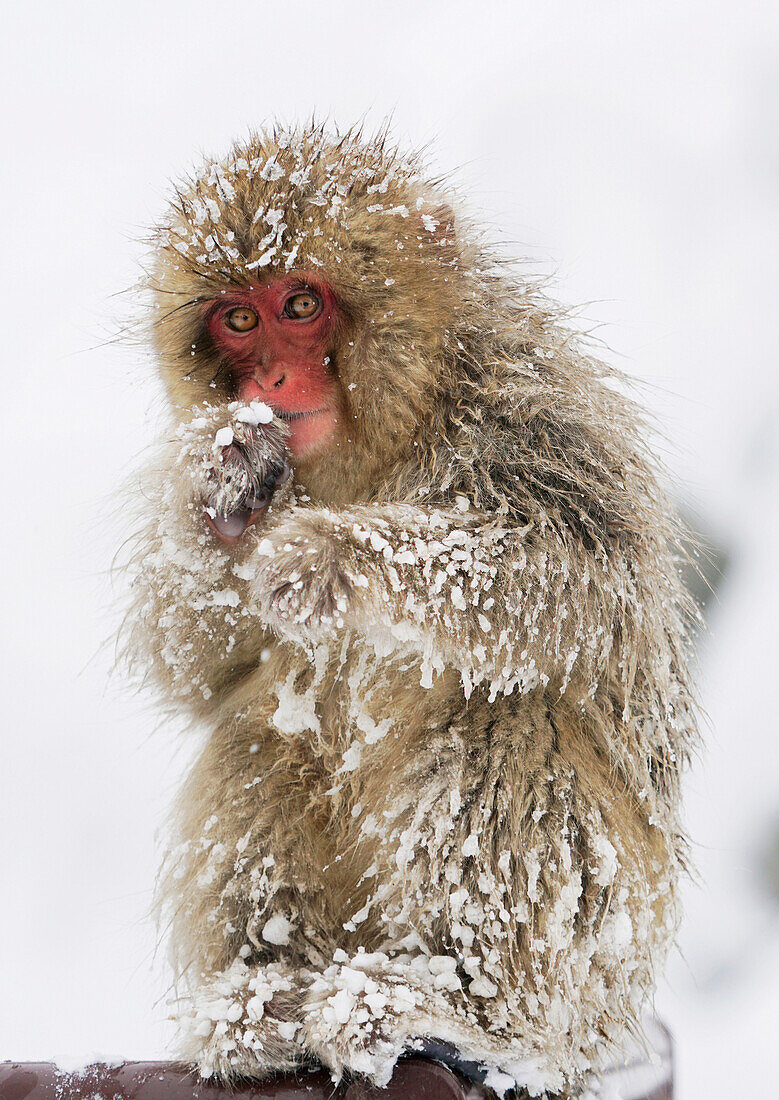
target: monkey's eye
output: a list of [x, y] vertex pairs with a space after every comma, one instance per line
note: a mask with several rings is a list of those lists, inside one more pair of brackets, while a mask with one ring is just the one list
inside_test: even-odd
[[230, 310], [225, 316], [225, 322], [226, 326], [236, 332], [247, 332], [255, 328], [258, 323], [258, 316], [255, 311], [247, 307], [237, 307]]
[[298, 320], [309, 320], [318, 314], [321, 309], [321, 301], [313, 291], [305, 290], [294, 294], [286, 301], [284, 309], [284, 316]]

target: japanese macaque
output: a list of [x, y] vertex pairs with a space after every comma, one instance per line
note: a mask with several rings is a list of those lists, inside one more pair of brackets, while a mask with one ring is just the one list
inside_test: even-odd
[[130, 650], [167, 700], [208, 729], [206, 743], [180, 797], [162, 891], [178, 963], [181, 1056], [219, 1078], [258, 1077], [314, 1062], [385, 1085], [400, 1054], [433, 1043], [481, 1066], [494, 1088], [574, 1096], [634, 1032], [677, 924], [675, 885], [686, 859], [678, 815], [679, 776], [697, 732], [687, 662], [689, 616], [677, 573], [678, 534], [634, 405], [620, 393], [614, 372], [592, 358], [541, 294], [508, 265], [412, 158], [356, 132], [333, 136], [314, 126], [257, 134], [179, 188], [158, 239], [150, 282], [153, 342], [175, 419], [144, 486], [146, 521], [137, 545]]

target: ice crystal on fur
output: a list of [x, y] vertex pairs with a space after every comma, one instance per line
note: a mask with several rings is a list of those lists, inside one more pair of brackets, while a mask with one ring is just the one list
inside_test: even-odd
[[[445, 195], [424, 180], [418, 162], [355, 133], [335, 137], [314, 127], [258, 135], [181, 188], [158, 241], [153, 331], [162, 370], [179, 421], [146, 483], [147, 518], [137, 551], [130, 646], [172, 707], [186, 707], [209, 728], [208, 741], [179, 800], [164, 887], [181, 977], [182, 1053], [208, 1074], [257, 1076], [312, 1060], [385, 1084], [400, 1053], [425, 1037], [445, 1041], [490, 1069], [492, 1083], [567, 1096], [580, 1087], [637, 1023], [676, 925], [675, 884], [686, 854], [678, 818], [678, 779], [696, 732], [686, 659], [687, 613], [674, 558], [680, 539], [636, 410], [610, 371], [589, 356], [551, 305], [497, 258]], [[285, 426], [236, 405], [203, 335], [201, 306], [228, 288], [301, 267], [323, 271], [349, 320], [335, 363], [349, 417], [348, 436], [320, 462], [300, 462], [262, 521], [229, 548], [214, 541], [203, 510], [230, 514], [284, 458]]]

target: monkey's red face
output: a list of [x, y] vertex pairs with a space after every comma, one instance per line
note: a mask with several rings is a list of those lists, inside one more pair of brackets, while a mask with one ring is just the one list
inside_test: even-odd
[[265, 285], [252, 286], [245, 290], [227, 291], [208, 306], [206, 316], [208, 331], [220, 355], [227, 363], [237, 395], [246, 403], [258, 398], [269, 405], [280, 418], [288, 422], [291, 432], [288, 444], [291, 454], [301, 458], [321, 450], [336, 436], [342, 417], [341, 394], [335, 373], [334, 357], [339, 314], [333, 293], [324, 281], [306, 273], [293, 273]]

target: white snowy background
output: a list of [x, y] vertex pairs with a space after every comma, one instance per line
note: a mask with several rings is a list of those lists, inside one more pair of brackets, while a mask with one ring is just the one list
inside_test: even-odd
[[730, 556], [701, 655], [700, 686], [708, 716], [704, 754], [688, 779], [687, 816], [702, 882], [687, 889], [687, 924], [657, 1003], [676, 1035], [679, 1100], [775, 1095], [779, 1073], [779, 813], [777, 798], [776, 520], [779, 498], [776, 322], [778, 138], [777, 18], [768, 0], [500, 2], [260, 2], [29, 0], [4, 7], [0, 45], [2, 104], [0, 227], [2, 338], [2, 499], [0, 673], [0, 1058], [81, 1062], [96, 1057], [162, 1058], [167, 1037], [164, 958], [146, 915], [158, 857], [154, 837], [192, 746], [159, 727], [148, 701], [131, 696], [111, 670], [117, 614], [108, 570], [121, 535], [120, 483], [154, 433], [162, 403], [149, 364], [139, 349], [111, 341], [132, 300], [120, 295], [138, 279], [143, 230], [161, 214], [168, 180], [273, 116], [289, 121], [317, 112], [346, 124], [364, 116], [370, 127], [392, 112], [396, 137], [411, 146], [431, 141], [431, 164], [452, 171], [477, 209], [541, 270], [554, 276], [556, 296], [577, 305], [626, 371], [649, 384], [644, 395], [670, 442], [662, 449], [702, 527]]

